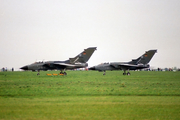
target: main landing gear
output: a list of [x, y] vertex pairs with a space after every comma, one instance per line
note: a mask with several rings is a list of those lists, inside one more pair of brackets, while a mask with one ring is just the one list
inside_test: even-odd
[[128, 70], [127, 74], [125, 70], [123, 74], [124, 75], [130, 75], [130, 72]]
[[61, 69], [60, 75], [67, 75], [67, 72], [66, 74], [65, 69], [63, 73]]
[[123, 73], [123, 75], [130, 75], [130, 72], [126, 73]]
[[60, 72], [60, 75], [67, 75], [67, 73], [65, 72]]

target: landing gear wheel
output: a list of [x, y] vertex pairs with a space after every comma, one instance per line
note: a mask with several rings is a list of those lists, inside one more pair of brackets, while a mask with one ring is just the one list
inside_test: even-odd
[[65, 73], [64, 71], [64, 75], [67, 75], [66, 71]]
[[126, 73], [123, 73], [123, 75], [126, 75]]
[[128, 72], [127, 75], [130, 75], [130, 72]]
[[106, 71], [104, 71], [103, 75], [106, 75]]
[[39, 69], [37, 75], [40, 75], [40, 71]]

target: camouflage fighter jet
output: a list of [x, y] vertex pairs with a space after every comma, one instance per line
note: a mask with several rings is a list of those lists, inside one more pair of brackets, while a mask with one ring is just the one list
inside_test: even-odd
[[93, 70], [104, 71], [104, 75], [103, 73], [104, 76], [106, 72], [106, 70], [122, 70], [124, 71], [123, 75], [130, 75], [130, 72], [129, 71], [126, 73], [127, 70], [134, 70], [148, 68], [151, 66], [148, 64], [154, 55], [157, 51], [158, 50], [150, 50], [146, 52], [143, 55], [136, 59], [131, 60], [133, 61], [125, 62], [118, 62], [106, 63], [95, 66], [89, 68], [89, 70]]
[[[44, 61], [40, 62], [36, 62], [32, 64], [21, 67], [20, 69], [27, 70], [37, 71], [44, 70], [55, 70], [53, 69], [61, 70], [61, 73], [63, 73], [64, 75], [68, 75], [67, 74], [65, 71], [67, 69], [71, 69], [84, 68], [88, 66], [88, 63], [86, 63], [89, 59], [96, 49], [96, 47], [90, 47], [86, 49], [75, 57], [73, 58], [69, 58], [69, 60], [61, 61], [52, 61], [42, 62]], [[64, 73], [62, 71], [63, 69], [64, 71]]]

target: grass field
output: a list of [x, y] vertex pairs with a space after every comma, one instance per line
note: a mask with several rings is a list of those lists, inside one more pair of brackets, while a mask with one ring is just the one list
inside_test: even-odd
[[180, 119], [180, 72], [161, 72], [149, 71], [151, 72], [143, 71], [131, 71], [131, 76], [123, 76], [121, 71], [108, 71], [104, 77], [103, 73], [95, 71], [67, 71], [68, 75], [66, 76], [47, 76], [46, 74], [59, 73], [59, 71], [42, 71], [38, 77], [36, 72], [26, 71], [28, 72], [0, 72], [0, 119], [35, 119], [142, 119], [159, 120]]

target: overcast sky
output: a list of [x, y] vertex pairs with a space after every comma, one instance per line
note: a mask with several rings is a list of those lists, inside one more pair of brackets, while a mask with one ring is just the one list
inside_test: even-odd
[[86, 48], [91, 47], [98, 47], [88, 62], [90, 67], [104, 62], [121, 62], [137, 58], [150, 49], [157, 49], [157, 52], [150, 62], [150, 65], [154, 67], [180, 67], [180, 1], [178, 0], [0, 0], [0, 68], [5, 67], [10, 68], [14, 67], [16, 70], [25, 65], [30, 64], [38, 60], [65, 60], [76, 56]]

